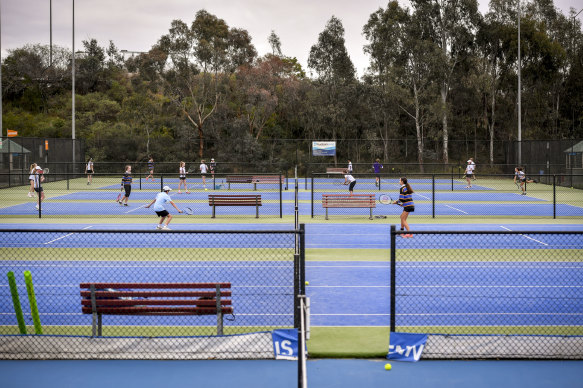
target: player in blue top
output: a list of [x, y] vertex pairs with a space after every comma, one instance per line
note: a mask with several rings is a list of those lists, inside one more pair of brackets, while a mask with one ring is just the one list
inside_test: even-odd
[[373, 166], [373, 170], [376, 177], [375, 185], [378, 186], [379, 186], [380, 182], [380, 170], [383, 169], [383, 165], [380, 163], [380, 159], [377, 158], [374, 163]]
[[128, 200], [131, 193], [131, 186], [133, 179], [131, 175], [131, 166], [127, 164], [126, 169], [121, 181], [121, 185], [125, 191], [125, 194], [118, 203], [123, 206], [128, 206]]
[[[407, 220], [408, 216], [410, 212], [414, 212], [415, 208], [413, 199], [412, 195], [414, 192], [410, 185], [408, 183], [406, 177], [402, 177], [399, 182], [401, 186], [399, 196], [399, 200], [400, 204], [403, 208], [403, 211], [400, 217], [401, 223], [401, 230], [402, 232], [405, 228], [408, 232], [410, 229]], [[411, 234], [400, 235], [405, 238], [410, 238], [414, 236]]]
[[[163, 191], [157, 194], [155, 199], [149, 204], [144, 208], [149, 208], [154, 203], [154, 210], [160, 219], [159, 223], [155, 229], [170, 230], [168, 226], [172, 218], [168, 211], [165, 209], [164, 204], [169, 203], [180, 213], [182, 212], [175, 204], [171, 199], [171, 198], [167, 193], [172, 190], [169, 186], [164, 186]], [[167, 219], [167, 222], [163, 226], [164, 219]]]

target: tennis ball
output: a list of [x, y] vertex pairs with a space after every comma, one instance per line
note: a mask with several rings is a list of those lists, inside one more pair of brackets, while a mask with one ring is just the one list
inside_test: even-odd
[[305, 285], [309, 285], [309, 281], [305, 281]]
[[390, 370], [392, 369], [392, 365], [390, 363], [386, 363], [388, 364], [385, 364], [385, 370]]

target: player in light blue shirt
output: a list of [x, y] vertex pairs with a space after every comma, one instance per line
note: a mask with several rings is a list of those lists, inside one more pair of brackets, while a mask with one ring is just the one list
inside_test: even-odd
[[[164, 206], [166, 203], [170, 203], [179, 213], [183, 212], [177, 207], [168, 194], [168, 192], [172, 190], [169, 186], [164, 186], [163, 191], [157, 194], [155, 199], [149, 204], [144, 208], [148, 208], [154, 204], [153, 208], [156, 213], [160, 219], [159, 223], [155, 229], [171, 230], [168, 226], [172, 218], [168, 211], [166, 210]], [[165, 219], [167, 219], [166, 223], [163, 225]]]

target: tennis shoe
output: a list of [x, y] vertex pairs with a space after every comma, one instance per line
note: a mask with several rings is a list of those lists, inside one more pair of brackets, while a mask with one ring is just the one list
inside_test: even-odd
[[156, 229], [161, 230], [159, 229], [163, 229], [163, 226], [159, 224], [156, 226]]
[[120, 201], [118, 202], [120, 206], [123, 206], [122, 202]]
[[403, 236], [406, 238], [413, 238], [413, 235], [411, 234], [407, 234]]
[[190, 194], [190, 191], [186, 191], [186, 194]]
[[36, 206], [35, 204], [35, 209], [38, 210], [39, 210], [39, 208], [38, 203]]
[[129, 206], [126, 202], [123, 206], [127, 206], [125, 207]]
[[162, 228], [162, 230], [172, 230], [166, 225], [165, 224]]
[[27, 196], [32, 198], [32, 194], [30, 191], [28, 194], [29, 195]]

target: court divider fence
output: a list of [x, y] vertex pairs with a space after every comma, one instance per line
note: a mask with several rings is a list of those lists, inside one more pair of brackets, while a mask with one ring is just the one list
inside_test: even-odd
[[391, 230], [390, 332], [399, 332], [428, 334], [427, 342], [422, 354], [422, 358], [459, 359], [468, 358], [583, 359], [583, 236], [583, 232], [521, 231], [399, 231], [392, 225]]
[[[71, 230], [1, 230], [0, 265], [3, 279], [0, 283], [0, 359], [237, 359], [275, 358], [274, 333], [278, 330], [299, 329], [301, 324], [299, 295], [305, 295], [305, 229], [303, 223], [298, 230], [200, 230], [157, 232], [153, 231]], [[27, 290], [23, 275], [24, 271], [30, 271], [38, 308], [38, 324], [42, 326], [42, 335], [34, 335], [36, 327], [32, 321], [34, 314], [26, 302]], [[24, 329], [18, 320], [17, 305], [12, 303], [14, 291], [19, 295], [25, 323]], [[13, 273], [15, 280], [9, 287], [9, 273]]]
[[[415, 212], [410, 214], [415, 217], [448, 217], [453, 218], [473, 217], [512, 216], [534, 218], [583, 217], [583, 189], [574, 188], [574, 185], [583, 188], [583, 175], [543, 175], [529, 176], [522, 186], [514, 182], [514, 175], [481, 175], [468, 179], [463, 174], [453, 173], [446, 174], [411, 174], [405, 175], [414, 192]], [[330, 217], [361, 218], [369, 215], [370, 208], [360, 200], [355, 204], [348, 198], [333, 205], [322, 200], [326, 194], [349, 196], [349, 186], [342, 173], [312, 173], [307, 188], [310, 192], [311, 218], [324, 218], [326, 214], [326, 205]], [[402, 210], [399, 206], [378, 204], [379, 195], [388, 193], [395, 201], [399, 198], [399, 179], [402, 175], [392, 174], [367, 174], [352, 174], [356, 181], [353, 192], [360, 195], [367, 194], [374, 200], [371, 204], [374, 217], [379, 218], [398, 216]]]
[[[154, 179], [146, 180], [147, 174], [134, 174], [127, 206], [116, 203], [126, 194], [121, 182], [122, 174], [92, 174], [91, 181], [83, 174], [54, 173], [50, 171], [41, 185], [46, 197], [38, 204], [36, 192], [29, 191], [28, 174], [22, 175], [20, 180], [28, 183], [0, 190], [0, 198], [7, 207], [0, 211], [0, 216], [12, 217], [38, 215], [39, 218], [47, 216], [57, 218], [87, 216], [97, 217], [126, 216], [156, 216], [151, 208], [145, 208], [166, 185], [172, 189], [170, 196], [179, 208], [191, 208], [194, 217], [203, 218], [212, 218], [214, 208], [215, 217], [222, 218], [283, 217], [283, 194], [289, 187], [287, 177], [280, 173], [267, 174], [261, 173], [231, 175], [219, 174], [207, 174], [204, 183], [200, 174], [187, 174], [186, 186], [180, 186], [178, 174], [156, 174]], [[219, 204], [213, 200], [214, 196], [223, 196], [223, 202]], [[171, 213], [176, 214], [175, 208], [169, 207]], [[242, 205], [242, 197], [248, 200]], [[251, 196], [256, 202], [250, 202]]]

